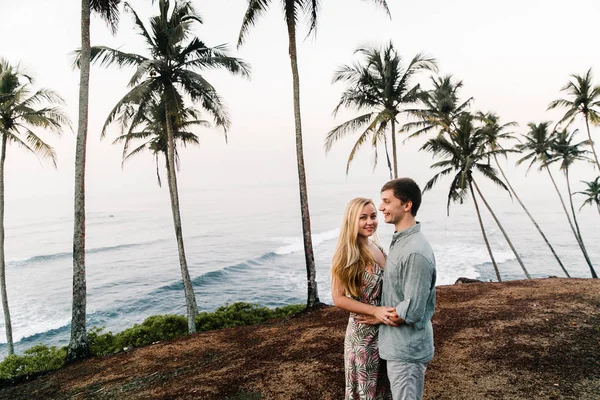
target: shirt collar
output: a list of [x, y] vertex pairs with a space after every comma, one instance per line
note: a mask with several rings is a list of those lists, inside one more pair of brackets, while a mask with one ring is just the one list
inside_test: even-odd
[[420, 222], [417, 221], [415, 225], [412, 226], [401, 231], [393, 233], [392, 242], [394, 242], [402, 238], [408, 237], [409, 236], [415, 233], [420, 232], [421, 226]]

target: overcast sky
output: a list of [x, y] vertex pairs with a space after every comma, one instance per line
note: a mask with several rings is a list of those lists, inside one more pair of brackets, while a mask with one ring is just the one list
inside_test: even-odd
[[[353, 50], [362, 43], [382, 43], [391, 39], [402, 55], [408, 60], [420, 51], [437, 58], [441, 74], [452, 74], [464, 81], [463, 98], [474, 96], [474, 109], [495, 111], [506, 121], [518, 121], [522, 133], [529, 121], [556, 120], [562, 113], [545, 111], [549, 102], [561, 96], [559, 91], [572, 73], [583, 73], [591, 67], [600, 75], [600, 53], [597, 49], [599, 2], [595, 0], [550, 1], [534, 0], [513, 0], [497, 1], [463, 0], [389, 1], [392, 20], [374, 5], [356, 0], [323, 0], [317, 37], [298, 43], [306, 162], [309, 183], [331, 179], [344, 180], [345, 161], [355, 136], [339, 144], [327, 157], [323, 149], [324, 135], [334, 126], [355, 115], [344, 111], [335, 120], [331, 113], [344, 86], [331, 84], [332, 75], [337, 66], [354, 61]], [[287, 49], [287, 37], [279, 2], [275, 0], [271, 10], [250, 33], [245, 46], [238, 51], [234, 46], [246, 5], [246, 0], [195, 0], [194, 4], [206, 22], [195, 31], [208, 45], [231, 44], [231, 54], [241, 57], [252, 65], [251, 82], [219, 71], [205, 74], [224, 98], [233, 120], [228, 145], [224, 143], [221, 130], [200, 130], [201, 147], [183, 151], [180, 186], [183, 190], [221, 183], [276, 182], [296, 182], [296, 166], [293, 122], [291, 74]], [[57, 171], [19, 148], [11, 148], [7, 158], [6, 187], [9, 202], [35, 194], [72, 197], [74, 155], [79, 73], [72, 69], [72, 53], [80, 44], [80, 2], [73, 0], [1, 0], [0, 56], [16, 63], [36, 79], [35, 86], [54, 89], [65, 98], [74, 131], [66, 130], [60, 139], [42, 134], [56, 149], [59, 158]], [[98, 136], [108, 112], [127, 90], [126, 85], [133, 71], [94, 66], [91, 71], [87, 185], [89, 196], [122, 191], [143, 191], [156, 186], [155, 165], [150, 154], [140, 155], [121, 170], [121, 147], [110, 144], [117, 133], [113, 130], [102, 142]], [[131, 15], [124, 13], [116, 36], [112, 37], [103, 22], [97, 18], [92, 19], [92, 45], [106, 45], [132, 52], [144, 52], [143, 42], [133, 29]], [[431, 161], [428, 155], [416, 152], [421, 142], [413, 142], [399, 148], [401, 174], [428, 178], [432, 173], [427, 168]], [[351, 169], [350, 180], [371, 176], [371, 151], [366, 147]], [[133, 0], [129, 3], [144, 17], [154, 14], [150, 0]], [[591, 165], [578, 169], [581, 179], [591, 179], [594, 175]], [[382, 159], [376, 176], [386, 178], [385, 164]], [[523, 176], [522, 168], [513, 175]]]

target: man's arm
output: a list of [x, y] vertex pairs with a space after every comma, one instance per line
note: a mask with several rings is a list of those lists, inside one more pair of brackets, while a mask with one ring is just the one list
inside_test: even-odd
[[414, 324], [420, 321], [424, 318], [427, 303], [430, 293], [433, 276], [433, 270], [430, 262], [422, 254], [414, 253], [408, 256], [406, 267], [406, 272], [402, 278], [401, 284], [403, 289], [404, 296], [404, 300], [397, 305], [396, 309], [399, 319], [394, 319], [394, 323], [401, 323]]

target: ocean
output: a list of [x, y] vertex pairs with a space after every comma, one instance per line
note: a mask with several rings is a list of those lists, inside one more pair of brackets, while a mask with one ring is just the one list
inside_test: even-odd
[[[306, 302], [306, 282], [297, 185], [293, 182], [277, 184], [219, 184], [200, 189], [180, 190], [184, 238], [189, 268], [200, 311], [211, 311], [224, 304], [243, 301], [273, 307]], [[97, 326], [116, 333], [155, 314], [185, 313], [185, 304], [167, 190], [165, 186], [142, 192], [129, 192], [88, 196], [87, 241], [88, 327]], [[68, 344], [70, 330], [72, 262], [72, 199], [47, 197], [8, 202], [6, 224], [7, 283], [16, 353], [40, 343], [59, 346]], [[472, 203], [452, 204], [450, 217], [446, 215], [446, 193], [443, 182], [441, 187], [425, 195], [418, 218], [436, 253], [438, 285], [452, 284], [461, 276], [485, 280], [495, 279]], [[334, 250], [345, 205], [354, 196], [372, 197], [378, 206], [379, 189], [384, 180], [374, 178], [309, 184], [309, 200], [320, 301], [331, 304], [330, 261]], [[535, 229], [517, 204], [499, 190], [483, 185], [490, 201], [533, 277], [563, 276], [559, 266]], [[541, 191], [523, 183], [521, 195], [573, 277], [591, 277], [570, 229], [550, 184]], [[484, 206], [480, 203], [487, 231], [504, 280], [523, 279], [524, 275], [515, 258]], [[591, 258], [600, 273], [600, 232], [597, 228], [600, 216], [589, 206], [578, 214], [583, 235]], [[380, 220], [378, 236], [384, 248], [389, 242], [394, 228]], [[0, 322], [0, 358], [7, 354], [3, 318]]]

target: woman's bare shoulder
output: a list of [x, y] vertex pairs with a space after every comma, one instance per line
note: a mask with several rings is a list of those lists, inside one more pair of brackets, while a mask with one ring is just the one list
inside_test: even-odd
[[387, 257], [382, 247], [379, 245], [375, 243], [371, 243], [371, 245], [369, 248], [374, 258], [376, 263], [382, 268], [386, 267], [385, 266], [386, 259]]

